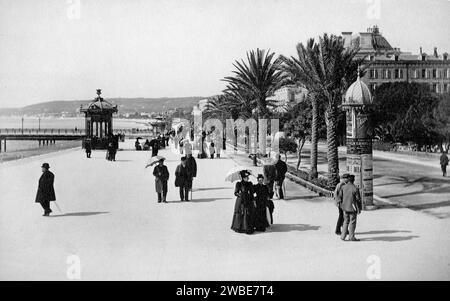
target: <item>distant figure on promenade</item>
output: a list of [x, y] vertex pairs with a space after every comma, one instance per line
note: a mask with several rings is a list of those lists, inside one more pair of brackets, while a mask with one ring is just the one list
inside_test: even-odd
[[168, 167], [164, 165], [164, 159], [159, 160], [159, 161], [158, 165], [156, 165], [153, 171], [153, 175], [155, 176], [155, 189], [157, 193], [158, 199], [158, 203], [167, 203], [166, 199], [168, 187], [167, 184], [169, 177], [169, 173], [167, 168]]
[[241, 175], [242, 180], [236, 183], [235, 190], [236, 201], [235, 203], [234, 212], [231, 229], [236, 232], [241, 233], [252, 234], [254, 231], [254, 213], [256, 205], [255, 203], [254, 196], [253, 183], [248, 179], [250, 174], [246, 171], [241, 171], [240, 175]]
[[220, 145], [221, 141], [220, 142], [218, 138], [215, 144], [215, 149], [216, 157], [219, 158], [220, 158], [221, 153], [221, 149]]
[[278, 160], [276, 164], [275, 163], [276, 174], [275, 181], [276, 193], [279, 199], [284, 199], [283, 188], [283, 183], [285, 179], [285, 175], [287, 171], [287, 164], [281, 159], [281, 155], [278, 155]]
[[43, 163], [42, 167], [42, 174], [39, 180], [38, 188], [35, 200], [36, 203], [40, 203], [44, 211], [43, 216], [48, 216], [52, 211], [50, 207], [50, 201], [56, 201], [54, 186], [54, 174], [48, 170], [50, 167], [48, 163]]
[[214, 159], [215, 150], [215, 146], [213, 142], [211, 142], [209, 146], [209, 150], [210, 158], [213, 159]]
[[189, 169], [191, 172], [193, 178], [195, 178], [197, 175], [197, 164], [195, 159], [192, 155], [192, 153], [186, 155], [186, 165]]
[[160, 147], [158, 139], [155, 139], [155, 138], [150, 141], [150, 145], [152, 149], [152, 157], [157, 156], [158, 154], [158, 152]]
[[193, 149], [192, 145], [189, 140], [189, 139], [184, 138], [186, 139], [183, 140], [183, 145], [184, 151], [186, 155], [192, 155], [192, 149]]
[[142, 150], [142, 148], [139, 142], [139, 139], [136, 139], [135, 143], [135, 147], [136, 151], [138, 151]]
[[189, 192], [192, 186], [192, 171], [186, 166], [187, 158], [183, 156], [181, 159], [181, 163], [177, 166], [175, 173], [175, 187], [179, 187], [179, 193], [181, 202], [185, 201], [189, 201]]
[[85, 150], [87, 158], [91, 158], [91, 154], [92, 150], [91, 141], [87, 141], [89, 140], [85, 141]]
[[148, 139], [147, 138], [144, 144], [143, 150], [148, 151], [150, 148], [150, 143]]
[[343, 211], [344, 217], [344, 222], [341, 237], [342, 241], [346, 239], [347, 234], [349, 234], [349, 241], [360, 241], [355, 236], [356, 225], [357, 221], [357, 215], [360, 214], [362, 208], [360, 192], [358, 188], [354, 184], [355, 175], [351, 175], [348, 183], [342, 186], [340, 193], [340, 198], [342, 199], [342, 203], [341, 207]]
[[267, 185], [269, 192], [270, 199], [271, 198], [273, 198], [274, 194], [274, 184], [276, 176], [276, 169], [275, 165], [271, 164], [269, 164], [263, 166], [264, 182], [265, 185]]
[[337, 222], [335, 230], [336, 235], [341, 235], [342, 233], [341, 229], [343, 225], [344, 219], [344, 217], [342, 209], [342, 199], [341, 190], [343, 186], [349, 182], [350, 174], [346, 173], [342, 176], [341, 182], [336, 186], [334, 193], [334, 197], [335, 203], [338, 208], [338, 213], [339, 213]]
[[443, 177], [446, 177], [447, 173], [447, 166], [449, 163], [449, 159], [447, 155], [445, 154], [448, 152], [443, 152], [441, 156], [440, 157], [440, 161], [441, 169], [443, 173]]
[[268, 206], [269, 208], [269, 202], [270, 200], [268, 187], [264, 183], [264, 177], [261, 173], [257, 177], [258, 183], [253, 186], [254, 191], [256, 194], [255, 200], [256, 202], [256, 207], [254, 221], [255, 219], [255, 230], [258, 231], [263, 232], [270, 226], [269, 222], [272, 223], [272, 218], [270, 213], [270, 220], [268, 220], [267, 211]]

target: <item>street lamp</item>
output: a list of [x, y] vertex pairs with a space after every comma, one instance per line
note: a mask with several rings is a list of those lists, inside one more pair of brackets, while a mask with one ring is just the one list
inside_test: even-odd
[[24, 127], [24, 118], [22, 115], [21, 122], [22, 126], [21, 127], [21, 131], [23, 135]]

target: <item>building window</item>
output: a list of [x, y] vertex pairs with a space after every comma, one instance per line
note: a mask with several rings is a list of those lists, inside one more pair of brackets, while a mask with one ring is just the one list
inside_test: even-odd
[[417, 69], [413, 69], [412, 73], [412, 77], [416, 79], [418, 78], [419, 74]]
[[403, 69], [394, 69], [394, 77], [395, 79], [399, 79], [403, 78]]
[[443, 72], [443, 77], [446, 78], [450, 78], [450, 69], [444, 69]]
[[371, 83], [373, 84], [370, 84], [370, 88], [372, 93], [374, 92], [377, 86], [375, 83]]
[[443, 92], [450, 92], [449, 85], [448, 83], [445, 83], [443, 87]]
[[391, 78], [391, 71], [387, 69], [385, 71], [384, 78], [389, 79]]
[[377, 79], [378, 77], [378, 73], [377, 69], [371, 69], [370, 72], [370, 78], [373, 79]]
[[427, 78], [427, 74], [426, 69], [422, 69], [421, 74], [421, 78]]
[[436, 69], [432, 69], [432, 78], [437, 78], [437, 70]]

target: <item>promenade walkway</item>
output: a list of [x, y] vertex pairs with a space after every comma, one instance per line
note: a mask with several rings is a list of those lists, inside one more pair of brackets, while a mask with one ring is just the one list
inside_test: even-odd
[[[178, 203], [178, 192], [173, 185], [175, 168], [180, 156], [166, 149], [160, 153], [166, 157], [170, 174], [168, 204], [157, 204], [152, 169], [143, 168], [151, 153], [126, 150], [118, 152], [116, 162], [105, 161], [105, 152], [94, 151], [91, 159], [87, 159], [81, 150], [63, 152], [0, 165], [0, 280], [66, 280], [72, 254], [79, 257], [81, 266], [81, 280], [368, 280], [367, 273], [379, 262], [380, 280], [450, 280], [450, 237], [446, 234], [450, 229], [450, 219], [442, 219], [403, 208], [389, 208], [363, 213], [359, 216], [357, 234], [361, 242], [342, 242], [334, 233], [337, 210], [331, 202], [291, 182], [287, 183], [288, 196], [287, 200], [275, 200], [274, 224], [270, 232], [251, 235], [238, 234], [230, 230], [234, 204], [233, 185], [224, 181], [225, 172], [236, 164], [250, 164], [250, 160], [224, 158], [198, 160], [199, 176], [194, 183], [193, 202]], [[57, 202], [63, 213], [52, 203], [53, 213], [51, 217], [42, 217], [42, 209], [34, 201], [41, 165], [44, 160], [49, 163], [56, 176], [55, 183]], [[127, 141], [130, 148], [134, 141]]]

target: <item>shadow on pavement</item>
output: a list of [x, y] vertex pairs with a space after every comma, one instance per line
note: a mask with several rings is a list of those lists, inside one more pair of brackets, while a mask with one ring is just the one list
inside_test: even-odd
[[193, 192], [201, 191], [218, 190], [230, 190], [234, 188], [230, 187], [211, 187], [209, 188], [197, 188], [193, 189]]
[[[314, 226], [307, 224], [273, 224], [269, 230], [267, 232], [282, 232], [301, 231], [310, 231], [317, 230], [321, 227], [319, 226]], [[261, 233], [265, 233], [266, 232], [261, 232]]]
[[418, 238], [420, 236], [412, 235], [410, 236], [384, 236], [376, 237], [364, 238], [360, 238], [360, 241], [377, 241], [394, 242], [410, 240], [414, 238]]
[[57, 215], [51, 215], [48, 217], [57, 217], [74, 216], [91, 216], [93, 215], [106, 214], [110, 212], [70, 212], [72, 213], [68, 213]]
[[232, 198], [207, 198], [197, 199], [193, 198], [195, 199], [188, 201], [194, 203], [200, 202], [198, 203], [205, 202], [211, 202], [219, 200], [228, 200]]
[[385, 234], [402, 233], [411, 233], [411, 231], [405, 230], [378, 230], [380, 231], [375, 231], [361, 232], [357, 232], [354, 234], [359, 235], [378, 234]]

